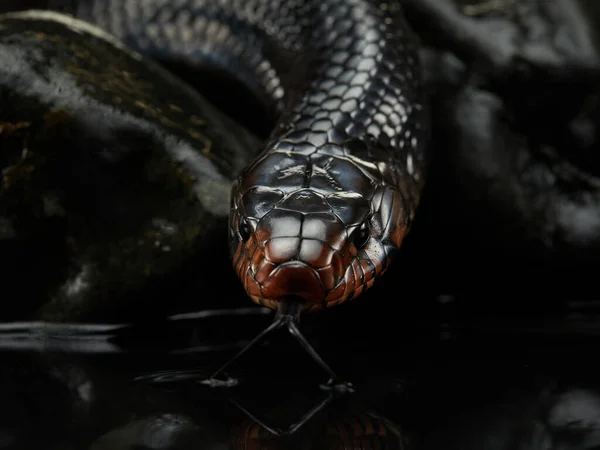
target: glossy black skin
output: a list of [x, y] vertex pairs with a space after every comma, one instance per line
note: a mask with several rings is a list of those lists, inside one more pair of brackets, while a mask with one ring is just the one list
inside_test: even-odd
[[143, 54], [169, 61], [184, 61], [201, 66], [216, 66], [236, 76], [280, 116], [268, 142], [255, 161], [243, 171], [232, 191], [231, 248], [237, 272], [253, 301], [275, 309], [280, 299], [294, 296], [303, 300], [306, 311], [334, 305], [361, 294], [387, 267], [392, 252], [399, 247], [412, 222], [424, 181], [426, 120], [423, 108], [419, 62], [414, 41], [397, 3], [366, 0], [287, 1], [271, 0], [183, 1], [174, 6], [167, 0], [84, 0], [77, 3], [75, 14], [106, 29]]
[[[228, 258], [217, 255], [201, 268], [197, 256], [216, 251], [209, 247], [218, 235], [226, 239], [229, 191], [235, 175], [249, 162], [258, 140], [210, 105], [192, 89], [152, 62], [145, 61], [97, 28], [45, 11], [24, 13], [0, 18], [0, 95], [2, 99], [0, 143], [0, 250], [3, 262], [3, 300], [0, 304], [0, 320], [34, 317], [47, 320], [137, 320], [154, 314], [162, 316], [182, 301], [177, 273], [185, 273], [190, 263], [195, 271], [220, 273]], [[202, 297], [193, 296], [193, 308], [210, 308], [218, 287], [202, 281]]]

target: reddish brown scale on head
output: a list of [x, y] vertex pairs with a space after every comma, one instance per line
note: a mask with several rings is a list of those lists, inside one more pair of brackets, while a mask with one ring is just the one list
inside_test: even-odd
[[349, 415], [340, 417], [328, 423], [326, 427], [325, 440], [323, 448], [334, 450], [381, 450], [385, 449], [394, 450], [400, 450], [404, 448], [407, 441], [402, 432], [396, 425], [386, 419], [380, 418], [370, 414], [362, 413], [363, 414]]
[[[394, 423], [384, 418], [367, 413], [360, 412], [353, 414], [346, 414], [331, 417], [325, 424], [312, 426], [312, 432], [308, 435], [313, 448], [333, 450], [402, 450], [410, 442], [401, 429]], [[232, 429], [233, 442], [231, 447], [235, 450], [277, 450], [289, 447], [289, 442], [284, 438], [271, 434], [263, 425], [251, 420], [246, 420]]]
[[319, 275], [310, 265], [303, 262], [292, 261], [278, 266], [265, 281], [262, 285], [262, 297], [266, 298], [278, 300], [293, 296], [301, 298], [306, 304], [321, 303], [327, 292], [322, 284]]
[[[301, 302], [303, 311], [313, 311], [340, 304], [359, 295], [372, 286], [376, 278], [383, 274], [389, 263], [391, 251], [400, 246], [408, 225], [401, 195], [391, 188], [373, 186], [369, 197], [352, 192], [340, 191], [328, 194], [315, 189], [286, 187], [284, 182], [277, 188], [255, 186], [243, 190], [244, 183], [255, 183], [260, 176], [248, 177], [234, 187], [231, 221], [233, 264], [248, 294], [254, 302], [276, 310], [282, 299], [292, 298]], [[260, 173], [255, 166], [254, 173]]]

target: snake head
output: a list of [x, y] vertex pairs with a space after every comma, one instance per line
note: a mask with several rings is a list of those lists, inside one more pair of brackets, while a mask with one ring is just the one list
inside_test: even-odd
[[409, 219], [405, 209], [402, 196], [397, 190], [385, 185], [370, 185], [366, 195], [353, 191], [331, 191], [294, 186], [284, 183], [256, 184], [256, 179], [240, 179], [233, 187], [230, 221], [230, 246], [234, 267], [248, 294], [254, 302], [276, 310], [283, 299], [293, 298], [302, 302], [302, 311], [312, 311], [340, 304], [359, 295], [373, 285], [376, 278], [384, 273], [395, 249], [399, 247], [408, 228]]

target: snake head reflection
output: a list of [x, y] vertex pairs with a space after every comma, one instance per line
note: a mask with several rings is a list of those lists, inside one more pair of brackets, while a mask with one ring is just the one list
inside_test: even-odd
[[[333, 450], [383, 449], [398, 450], [412, 448], [408, 435], [395, 423], [379, 415], [367, 412], [334, 415], [325, 423], [314, 422], [307, 433], [301, 432], [293, 436], [296, 442], [305, 443], [310, 442], [310, 448]], [[268, 431], [265, 425], [254, 420], [245, 420], [233, 428], [232, 432], [233, 450], [244, 449], [278, 450], [285, 448], [289, 448], [287, 436], [277, 436]]]
[[255, 186], [245, 189], [239, 181], [233, 188], [230, 221], [230, 245], [234, 267], [248, 294], [254, 302], [276, 310], [281, 300], [292, 297], [301, 301], [303, 311], [312, 311], [337, 305], [356, 297], [373, 285], [376, 278], [385, 272], [393, 252], [399, 247], [408, 228], [409, 220], [404, 208], [401, 193], [387, 186], [374, 186], [367, 196], [350, 191], [325, 192], [317, 189], [302, 187], [288, 190], [279, 187]]

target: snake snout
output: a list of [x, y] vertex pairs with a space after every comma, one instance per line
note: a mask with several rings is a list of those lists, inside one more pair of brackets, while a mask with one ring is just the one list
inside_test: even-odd
[[344, 275], [344, 263], [337, 252], [326, 243], [313, 239], [308, 239], [296, 237], [269, 237], [263, 245], [258, 245], [241, 276], [245, 276], [245, 284], [248, 292], [254, 301], [274, 309], [278, 309], [283, 301], [293, 298], [295, 303], [302, 303], [302, 311], [310, 311], [322, 308], [326, 305], [328, 297]]
[[[331, 205], [315, 194], [303, 190], [304, 202], [292, 203], [287, 198], [273, 207], [256, 222], [251, 233], [246, 232], [247, 238], [238, 240], [237, 249], [234, 255], [234, 264], [248, 294], [254, 302], [278, 310], [286, 298], [294, 297], [300, 301], [304, 312], [314, 311], [342, 303], [359, 292], [362, 284], [368, 281], [362, 279], [363, 271], [354, 266], [360, 263], [353, 237], [349, 239], [346, 225], [334, 212]], [[354, 208], [362, 218], [365, 214], [364, 208]], [[357, 222], [355, 217], [346, 213], [353, 223]]]
[[278, 306], [281, 301], [293, 298], [297, 301], [302, 302], [304, 307], [317, 303], [323, 302], [327, 294], [316, 271], [307, 264], [300, 261], [292, 261], [279, 265], [264, 282], [262, 286], [262, 294], [264, 298], [270, 299], [273, 306]]
[[262, 290], [263, 296], [270, 299], [278, 301], [292, 296], [300, 299], [304, 299], [305, 302], [314, 303], [323, 301], [326, 295], [326, 292], [320, 281], [319, 276], [311, 266], [299, 261], [291, 261], [278, 266], [263, 283]]

